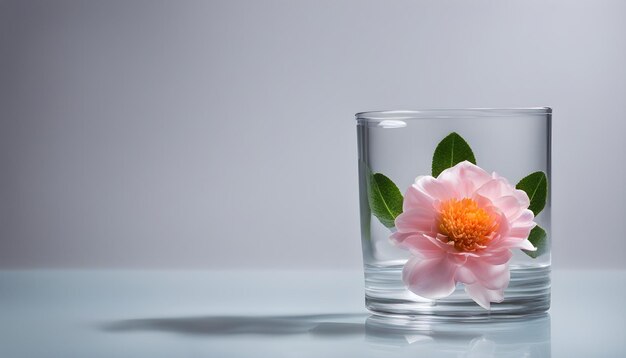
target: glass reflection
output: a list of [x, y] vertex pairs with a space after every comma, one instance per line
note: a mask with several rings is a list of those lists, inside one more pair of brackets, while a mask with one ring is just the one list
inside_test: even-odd
[[427, 319], [419, 318], [414, 320], [398, 317], [387, 317], [372, 315], [365, 322], [366, 341], [374, 348], [383, 349], [391, 349], [399, 347], [407, 347], [412, 353], [427, 354], [426, 356], [439, 356], [443, 353], [461, 357], [551, 357], [550, 318], [549, 314], [545, 313], [534, 317], [514, 318], [501, 318], [476, 321], [449, 321], [438, 319]]

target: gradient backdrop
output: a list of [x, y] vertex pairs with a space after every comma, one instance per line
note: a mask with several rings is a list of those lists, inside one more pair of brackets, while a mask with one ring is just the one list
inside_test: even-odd
[[626, 75], [626, 1], [554, 1], [240, 1], [0, 1], [0, 267], [251, 268], [360, 268], [361, 262], [358, 217], [355, 111], [433, 107], [514, 107], [553, 106], [553, 262], [556, 267], [626, 267], [625, 191]]

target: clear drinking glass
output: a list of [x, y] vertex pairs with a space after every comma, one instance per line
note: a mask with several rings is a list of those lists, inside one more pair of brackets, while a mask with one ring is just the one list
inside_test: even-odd
[[[365, 299], [367, 308], [376, 314], [393, 315], [419, 315], [478, 318], [496, 315], [522, 315], [547, 311], [550, 304], [550, 270], [551, 258], [550, 201], [551, 109], [547, 107], [515, 109], [434, 109], [411, 111], [389, 111], [356, 113], [358, 140], [361, 232], [365, 279]], [[386, 227], [373, 215], [368, 198], [371, 173], [382, 173], [396, 184], [403, 195], [419, 175], [431, 175], [431, 165], [434, 151], [440, 141], [452, 132], [459, 133], [471, 147], [478, 165], [490, 173], [495, 171], [515, 185], [519, 180], [534, 172], [541, 171], [547, 176], [548, 189], [545, 208], [533, 220], [548, 233], [543, 253], [534, 259], [517, 248], [509, 262], [510, 281], [502, 302], [492, 304], [489, 310], [482, 308], [469, 297], [460, 283], [449, 297], [433, 300], [420, 297], [407, 289], [402, 279], [402, 270], [410, 255], [408, 251], [395, 246], [389, 237], [395, 229]]]

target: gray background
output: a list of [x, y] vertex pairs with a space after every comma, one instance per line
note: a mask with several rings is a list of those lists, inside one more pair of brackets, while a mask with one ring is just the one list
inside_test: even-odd
[[555, 109], [553, 128], [553, 263], [559, 267], [626, 267], [624, 146], [626, 94], [626, 2], [620, 1], [241, 1], [0, 1], [0, 267], [257, 268], [359, 268], [360, 260], [354, 111], [430, 107], [515, 107], [549, 105]]

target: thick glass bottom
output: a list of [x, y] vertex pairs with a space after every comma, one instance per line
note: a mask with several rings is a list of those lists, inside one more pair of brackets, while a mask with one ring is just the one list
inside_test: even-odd
[[547, 311], [550, 306], [550, 266], [538, 267], [511, 267], [511, 277], [509, 285], [504, 294], [504, 301], [500, 303], [492, 303], [490, 311], [481, 307], [468, 297], [462, 284], [458, 285], [455, 291], [447, 298], [436, 300], [431, 300], [420, 297], [407, 290], [401, 279], [402, 273], [402, 265], [386, 266], [365, 266], [365, 299], [367, 309], [376, 315], [427, 316], [444, 319], [449, 318], [474, 320], [499, 316], [508, 317], [531, 315]]

